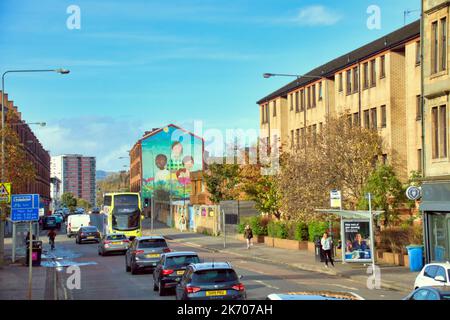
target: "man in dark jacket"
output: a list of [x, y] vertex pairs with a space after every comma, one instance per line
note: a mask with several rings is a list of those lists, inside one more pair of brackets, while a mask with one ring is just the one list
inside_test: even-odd
[[48, 233], [49, 243], [51, 246], [51, 250], [54, 250], [55, 246], [55, 241], [56, 235], [57, 235], [55, 230], [53, 229], [51, 229]]

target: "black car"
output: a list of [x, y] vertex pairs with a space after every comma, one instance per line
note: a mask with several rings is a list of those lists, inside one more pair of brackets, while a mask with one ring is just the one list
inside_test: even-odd
[[419, 288], [414, 291], [403, 300], [433, 300], [450, 300], [450, 287], [446, 286], [442, 286], [436, 287], [423, 287]]
[[132, 273], [133, 275], [138, 273], [139, 270], [148, 269], [152, 270], [155, 269], [163, 254], [171, 251], [168, 246], [166, 242], [164, 237], [160, 236], [149, 236], [147, 237], [142, 237], [134, 238], [129, 248], [126, 252], [125, 259], [126, 267], [126, 271]]
[[170, 253], [163, 254], [159, 263], [155, 269], [153, 273], [153, 280], [154, 284], [153, 287], [154, 291], [159, 291], [159, 295], [162, 296], [166, 295], [167, 291], [170, 289], [174, 289], [180, 281], [182, 276], [183, 276], [188, 265], [200, 263], [200, 260], [196, 252], [172, 252]]
[[42, 218], [43, 221], [42, 226], [43, 230], [54, 229], [58, 228], [58, 226], [57, 222], [56, 217], [52, 216], [46, 216]]
[[94, 226], [87, 226], [85, 227], [81, 227], [78, 231], [76, 235], [76, 242], [77, 244], [81, 244], [84, 242], [95, 242], [99, 243], [101, 239], [101, 236], [99, 230]]
[[176, 289], [176, 300], [244, 300], [247, 298], [245, 287], [240, 281], [242, 276], [238, 277], [230, 263], [226, 262], [212, 262], [208, 263], [191, 264], [187, 267], [186, 271]]

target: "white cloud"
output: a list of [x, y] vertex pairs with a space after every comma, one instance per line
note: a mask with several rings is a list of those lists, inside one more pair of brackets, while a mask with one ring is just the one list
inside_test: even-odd
[[35, 131], [35, 133], [43, 145], [45, 149], [50, 150], [51, 155], [67, 154], [82, 154], [86, 156], [95, 156], [97, 159], [97, 170], [115, 171], [122, 170], [124, 165], [129, 164], [127, 159], [119, 159], [117, 158], [127, 156], [128, 152], [141, 135], [140, 123], [126, 119], [117, 119], [110, 117], [80, 117], [78, 118], [72, 118], [62, 119], [52, 123], [50, 122], [47, 127]]
[[299, 11], [297, 16], [289, 22], [295, 23], [299, 25], [310, 26], [329, 26], [334, 25], [342, 19], [342, 15], [324, 6], [320, 5], [311, 5], [313, 6], [302, 7]]

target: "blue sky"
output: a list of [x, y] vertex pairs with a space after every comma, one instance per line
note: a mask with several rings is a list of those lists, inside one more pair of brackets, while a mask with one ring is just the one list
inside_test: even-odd
[[[348, 0], [344, 1], [296, 0], [125, 0], [0, 0], [0, 20], [2, 24], [2, 34], [0, 38], [0, 71], [13, 69], [65, 67], [71, 70], [70, 75], [47, 74], [7, 75], [6, 89], [28, 122], [45, 121], [48, 127], [34, 129], [44, 146], [54, 155], [62, 153], [80, 153], [97, 157], [98, 169], [119, 170], [128, 162], [117, 158], [125, 155], [145, 130], [173, 123], [192, 129], [193, 121], [203, 121], [203, 129], [257, 129], [259, 125], [259, 113], [256, 101], [286, 83], [289, 79], [262, 79], [263, 72], [304, 73], [330, 60], [403, 26], [404, 10], [420, 10], [420, 0]], [[69, 5], [77, 5], [81, 11], [81, 30], [69, 30], [65, 22], [69, 16], [66, 11]], [[369, 16], [367, 9], [372, 4], [381, 8], [381, 30], [369, 30], [365, 24]], [[420, 13], [414, 12], [407, 18], [408, 23], [418, 19]]]

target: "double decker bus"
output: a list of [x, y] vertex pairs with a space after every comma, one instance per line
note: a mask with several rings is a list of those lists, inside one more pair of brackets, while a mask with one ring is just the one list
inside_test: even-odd
[[140, 195], [139, 193], [106, 193], [104, 196], [102, 211], [106, 218], [104, 230], [106, 234], [123, 233], [129, 238], [142, 236], [142, 221], [143, 219]]

